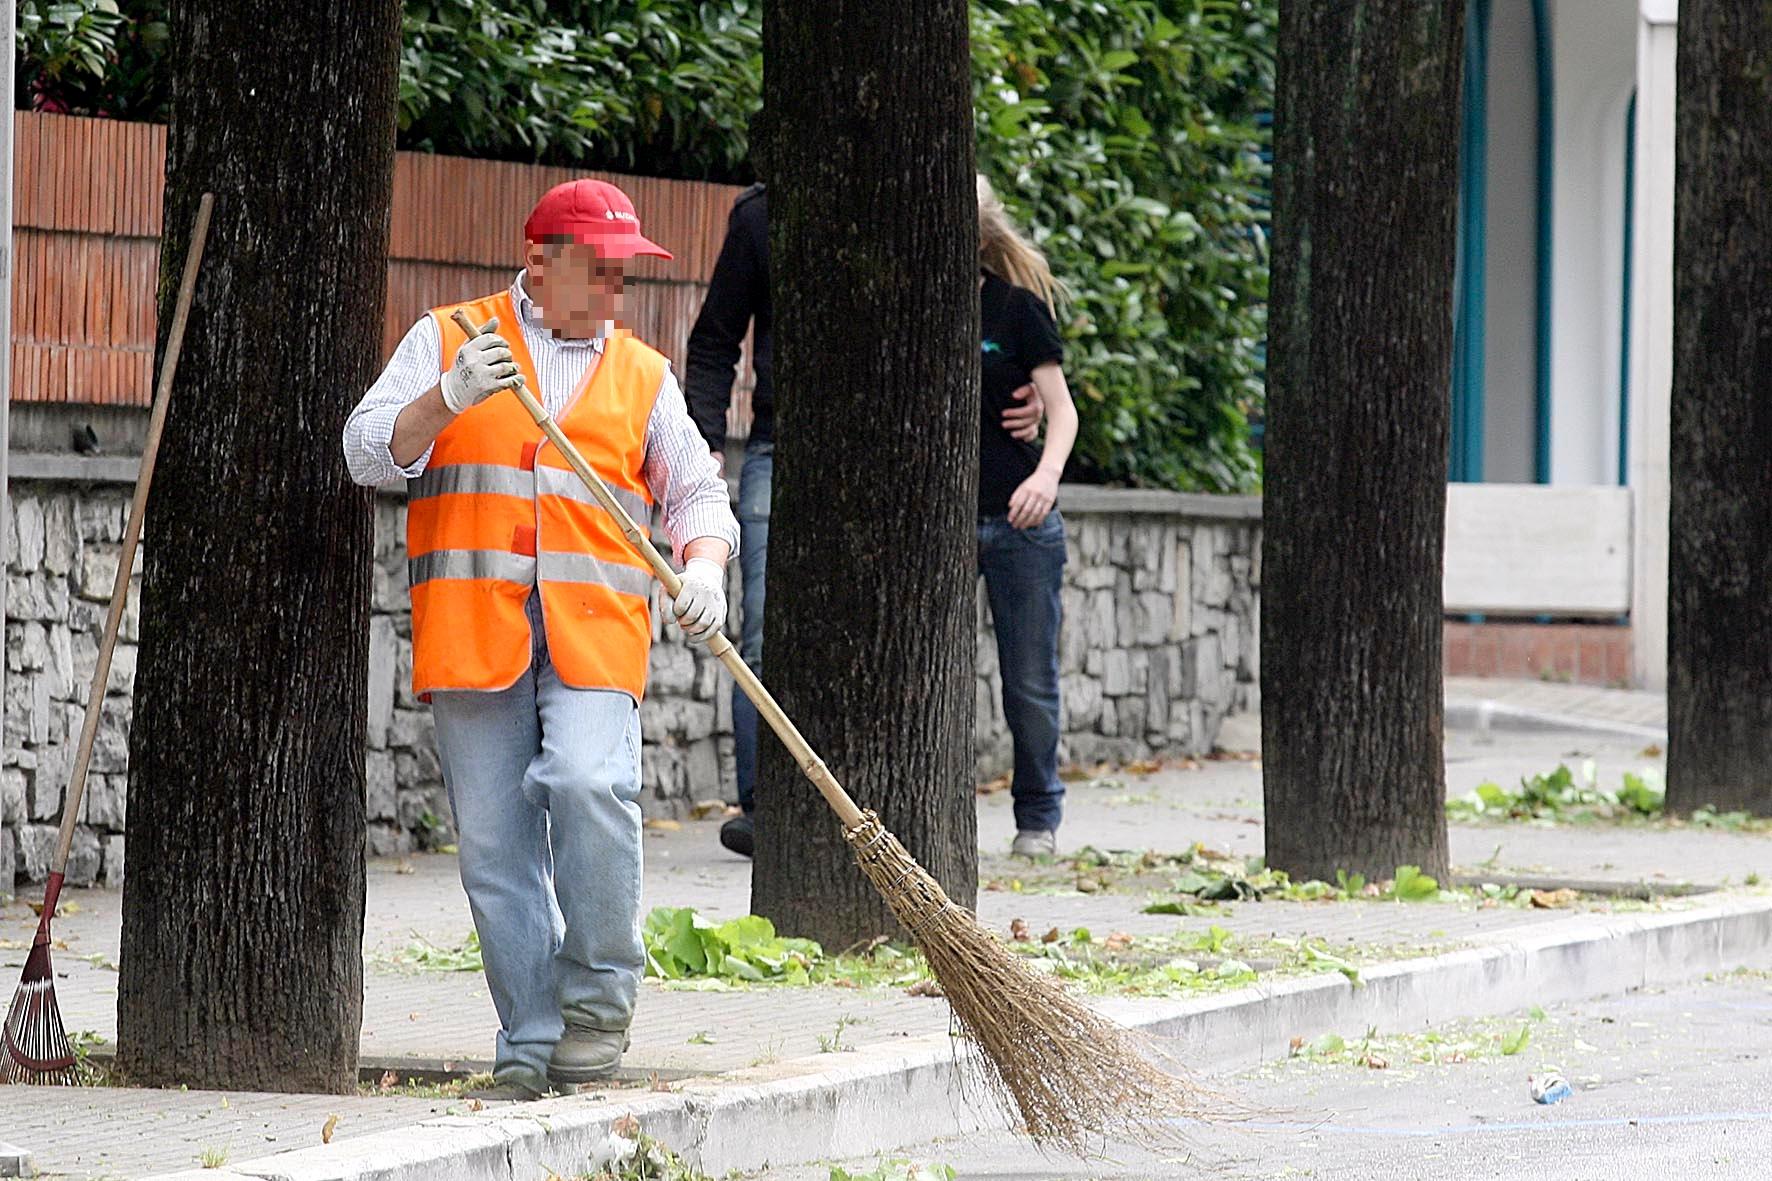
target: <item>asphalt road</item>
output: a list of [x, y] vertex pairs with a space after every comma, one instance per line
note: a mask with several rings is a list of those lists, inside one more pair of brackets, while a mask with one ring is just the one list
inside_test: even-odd
[[[1187, 1149], [1160, 1153], [1117, 1143], [1091, 1161], [1042, 1155], [1007, 1133], [922, 1144], [903, 1153], [916, 1160], [951, 1165], [961, 1179], [1130, 1181], [1151, 1178], [1267, 1179], [1486, 1178], [1609, 1181], [1765, 1177], [1772, 1159], [1772, 978], [1762, 973], [1643, 993], [1499, 1021], [1439, 1027], [1435, 1043], [1418, 1031], [1363, 1041], [1366, 1031], [1342, 1031], [1348, 1046], [1329, 1062], [1300, 1057], [1219, 1082], [1262, 1112], [1243, 1126], [1186, 1127]], [[1559, 1067], [1575, 1091], [1558, 1105], [1540, 1106], [1529, 1095], [1528, 1074]], [[828, 1181], [829, 1166], [768, 1173], [785, 1181]], [[1501, 1054], [1501, 1042], [1527, 1027], [1529, 1043], [1513, 1055]], [[874, 1159], [842, 1162], [851, 1172], [867, 1173], [881, 1164]], [[1355, 1060], [1374, 1053], [1385, 1063], [1381, 1069]]]

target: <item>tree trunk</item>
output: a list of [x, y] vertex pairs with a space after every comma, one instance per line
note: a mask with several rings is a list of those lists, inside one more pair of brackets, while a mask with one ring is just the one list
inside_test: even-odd
[[1675, 318], [1670, 453], [1668, 664], [1669, 680], [1668, 805], [1680, 813], [1706, 806], [1772, 815], [1772, 500], [1772, 4], [1682, 0], [1679, 16], [1676, 80]]
[[349, 484], [339, 453], [339, 427], [357, 395], [374, 379], [380, 350], [392, 179], [400, 6], [397, 0], [246, 2], [221, 6], [181, 0], [169, 12], [172, 98], [159, 307], [163, 333], [199, 194], [213, 190], [218, 200], [149, 506], [130, 772], [119, 1011], [119, 1066], [133, 1082], [251, 1090], [354, 1091], [362, 998], [365, 699], [372, 523], [370, 494]]
[[[959, 902], [970, 906], [977, 890], [973, 720], [978, 398], [977, 223], [967, 7], [963, 0], [771, 0], [764, 18], [772, 263], [776, 316], [777, 429], [764, 664], [772, 689], [831, 768]], [[777, 741], [762, 741], [752, 906], [785, 929], [836, 949], [897, 927], [883, 903], [857, 871], [835, 821]]]
[[1442, 749], [1442, 556], [1448, 445], [1451, 318], [1464, 9], [1463, 0], [1353, 0], [1333, 4], [1292, 0], [1281, 5], [1264, 524], [1262, 687], [1266, 846], [1269, 863], [1296, 876], [1331, 878], [1338, 868], [1386, 878], [1402, 863], [1442, 876], [1448, 865]]

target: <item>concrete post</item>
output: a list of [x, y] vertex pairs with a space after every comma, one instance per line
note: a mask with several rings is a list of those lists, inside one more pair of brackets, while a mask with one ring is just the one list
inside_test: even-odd
[[1634, 260], [1632, 273], [1630, 473], [1633, 501], [1632, 674], [1638, 687], [1660, 690], [1666, 688], [1670, 405], [1672, 370], [1675, 141], [1675, 56], [1678, 0], [1642, 0], [1638, 43]]

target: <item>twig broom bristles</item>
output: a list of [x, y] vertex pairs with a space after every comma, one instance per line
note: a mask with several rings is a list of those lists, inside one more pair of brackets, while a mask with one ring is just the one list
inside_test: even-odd
[[206, 193], [200, 199], [162, 364], [127, 527], [125, 531], [103, 637], [100, 644], [73, 769], [63, 803], [63, 817], [37, 931], [0, 1037], [0, 1082], [72, 1085], [80, 1081], [75, 1054], [66, 1034], [54, 989], [51, 925], [62, 888], [124, 608], [154, 466], [213, 207], [213, 195]]
[[[1143, 1053], [1136, 1034], [1096, 1014], [1052, 980], [1036, 974], [945, 892], [871, 812], [859, 808], [724, 635], [716, 633], [708, 643], [838, 817], [860, 868], [920, 946], [951, 1007], [960, 1035], [980, 1054], [995, 1095], [1019, 1116], [1034, 1141], [1077, 1149], [1110, 1132], [1161, 1134], [1160, 1126], [1174, 1119], [1215, 1115], [1206, 1092], [1157, 1068]], [[673, 599], [680, 592], [681, 580], [534, 395], [520, 384], [511, 391], [617, 524]], [[470, 339], [481, 332], [459, 308], [453, 321]]]

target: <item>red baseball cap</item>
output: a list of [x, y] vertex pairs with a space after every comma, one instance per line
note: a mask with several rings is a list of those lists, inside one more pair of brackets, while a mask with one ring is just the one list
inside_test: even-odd
[[618, 188], [601, 180], [582, 179], [555, 186], [542, 196], [524, 224], [525, 239], [534, 242], [562, 239], [592, 245], [602, 257], [623, 259], [646, 254], [669, 260], [673, 255], [641, 234], [639, 221], [630, 199]]

